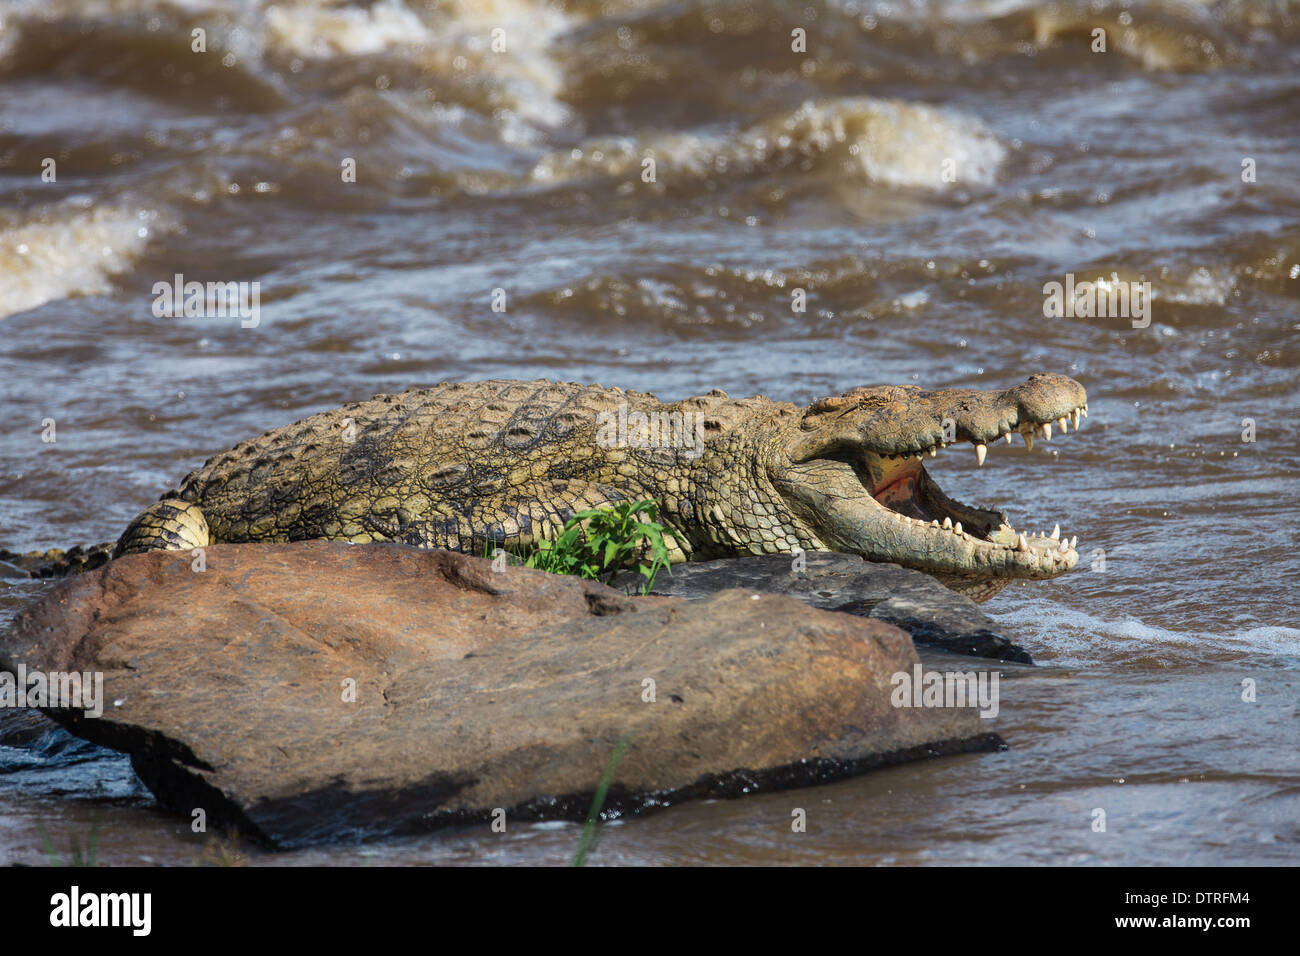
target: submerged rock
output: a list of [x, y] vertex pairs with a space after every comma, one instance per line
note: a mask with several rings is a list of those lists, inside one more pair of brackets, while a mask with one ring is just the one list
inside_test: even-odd
[[1001, 745], [972, 708], [895, 708], [890, 702], [892, 674], [911, 671], [918, 658], [908, 635], [884, 622], [811, 609], [794, 598], [729, 589], [696, 601], [632, 598], [593, 582], [517, 568], [494, 572], [486, 559], [391, 545], [316, 543], [212, 545], [200, 571], [187, 551], [133, 554], [56, 586], [0, 639], [0, 661], [7, 669], [103, 671], [104, 714], [97, 719], [69, 709], [47, 711], [76, 734], [130, 754], [136, 771], [160, 802], [190, 818], [201, 808], [210, 827], [224, 822], [271, 845], [286, 845], [492, 819], [582, 818], [618, 740], [630, 734], [630, 746], [615, 771], [605, 810], [633, 812], [701, 795], [727, 796], [827, 780], [890, 762]]
[[[860, 556], [833, 552], [810, 552], [803, 557], [804, 569], [795, 573], [791, 555], [769, 555], [687, 563], [659, 573], [651, 593], [691, 599], [704, 597], [729, 588], [749, 588], [767, 593], [790, 595], [815, 607], [869, 617], [895, 624], [910, 633], [915, 641], [938, 646], [957, 653], [1020, 663], [1033, 663], [1029, 654], [997, 631], [997, 625], [969, 598], [952, 590], [925, 573], [896, 565], [864, 561]], [[618, 577], [616, 585], [639, 587], [640, 580], [631, 574]]]
[[111, 558], [113, 542], [86, 547], [78, 545], [68, 550], [56, 549], [19, 553], [0, 548], [0, 578], [39, 578], [62, 577], [100, 567], [108, 563]]
[[7, 707], [0, 707], [0, 747], [15, 749], [24, 749], [31, 748], [48, 735], [62, 731], [58, 724], [38, 710], [25, 707]]

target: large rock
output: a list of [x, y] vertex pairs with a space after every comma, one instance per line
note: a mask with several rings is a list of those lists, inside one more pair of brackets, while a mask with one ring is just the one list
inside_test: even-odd
[[698, 601], [631, 598], [598, 584], [519, 568], [495, 573], [484, 559], [397, 546], [306, 543], [217, 545], [206, 549], [206, 570], [193, 571], [189, 553], [158, 552], [128, 556], [58, 585], [0, 640], [0, 663], [45, 671], [103, 671], [105, 712], [98, 720], [72, 710], [49, 712], [78, 735], [130, 753], [141, 778], [162, 803], [190, 817], [194, 808], [266, 842], [282, 845], [480, 820], [503, 807], [508, 819], [583, 816], [617, 741], [630, 732], [632, 745], [617, 768], [606, 809], [634, 811], [699, 795], [729, 795], [830, 779], [891, 761], [1000, 745], [973, 709], [896, 709], [890, 705], [891, 674], [910, 670], [918, 658], [907, 634], [882, 622], [814, 610], [791, 598], [730, 589]]
[[[795, 572], [791, 555], [771, 555], [726, 559], [677, 565], [657, 575], [651, 594], [699, 599], [729, 588], [746, 588], [773, 594], [787, 594], [815, 607], [869, 617], [892, 623], [909, 632], [917, 642], [935, 645], [955, 653], [1028, 664], [1032, 662], [1030, 654], [998, 632], [996, 624], [967, 597], [948, 588], [925, 573], [896, 565], [864, 561], [860, 556], [833, 552], [815, 552], [804, 555], [805, 570]], [[615, 584], [626, 587], [639, 585], [639, 579], [628, 573], [619, 577]]]

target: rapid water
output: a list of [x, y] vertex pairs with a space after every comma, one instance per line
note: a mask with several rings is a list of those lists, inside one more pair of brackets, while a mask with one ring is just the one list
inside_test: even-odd
[[[608, 828], [594, 862], [1296, 862], [1300, 857], [1300, 600], [1297, 342], [1300, 314], [1300, 4], [1283, 2], [854, 2], [596, 2], [151, 3], [140, 0], [0, 0], [0, 408], [0, 545], [15, 551], [111, 540], [146, 503], [212, 454], [256, 433], [346, 401], [446, 379], [549, 377], [643, 389], [670, 400], [714, 388], [804, 402], [863, 383], [1006, 388], [1036, 371], [1065, 372], [1087, 386], [1090, 414], [1081, 431], [1042, 444], [991, 447], [984, 469], [954, 448], [927, 466], [956, 498], [1004, 506], [1017, 526], [1079, 535], [1080, 570], [1052, 583], [1017, 583], [985, 607], [1044, 668], [1006, 683], [998, 729], [1010, 750], [900, 767], [822, 788], [678, 808]], [[546, 824], [503, 837], [472, 831], [275, 856], [212, 847], [154, 808], [124, 761], [56, 737], [0, 750], [0, 862], [43, 862], [42, 830], [60, 850], [96, 826], [102, 861], [393, 862], [557, 862], [572, 854], [576, 828]], [[1043, 286], [1067, 275], [1151, 282], [1151, 318], [1045, 318]], [[260, 319], [156, 317], [154, 283], [185, 279], [260, 283]], [[0, 624], [49, 584], [0, 580]], [[789, 834], [792, 806], [809, 808], [809, 833]], [[1090, 829], [1095, 808], [1109, 808], [1106, 834]], [[42, 442], [43, 420], [56, 421], [57, 442]]]

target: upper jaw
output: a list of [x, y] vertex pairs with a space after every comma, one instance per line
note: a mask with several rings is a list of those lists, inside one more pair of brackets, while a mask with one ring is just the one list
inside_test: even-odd
[[1020, 385], [1002, 391], [959, 389], [927, 391], [911, 386], [889, 386], [857, 389], [815, 403], [805, 411], [798, 434], [788, 450], [792, 461], [806, 461], [840, 451], [855, 453], [864, 451], [883, 456], [934, 455], [939, 449], [956, 442], [971, 442], [981, 463], [988, 444], [1001, 438], [1009, 442], [1012, 434], [1021, 434], [1032, 447], [1033, 438], [1050, 436], [1054, 428], [1067, 431], [1072, 424], [1076, 430], [1087, 413], [1087, 395], [1082, 385], [1063, 375], [1035, 374]]
[[983, 465], [989, 444], [1001, 439], [1010, 445], [1013, 434], [1020, 434], [1031, 451], [1036, 438], [1050, 440], [1055, 430], [1064, 435], [1072, 429], [1077, 431], [1088, 414], [1086, 396], [1080, 391], [1077, 404], [1062, 403], [1043, 407], [1035, 414], [1009, 403], [999, 403], [983, 408], [979, 415], [957, 413], [952, 417], [933, 418], [924, 427], [906, 434], [867, 434], [860, 436], [863, 450], [879, 456], [896, 459], [935, 457], [939, 451], [951, 444], [969, 442], [974, 448], [977, 464]]

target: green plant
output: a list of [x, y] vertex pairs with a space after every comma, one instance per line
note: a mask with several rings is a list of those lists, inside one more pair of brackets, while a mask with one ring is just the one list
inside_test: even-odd
[[632, 736], [630, 732], [624, 734], [618, 741], [599, 782], [593, 797], [593, 801], [586, 818], [572, 865], [576, 867], [582, 867], [595, 847], [595, 826], [618, 764], [630, 746]]
[[213, 865], [223, 867], [247, 866], [248, 857], [241, 846], [240, 835], [237, 827], [231, 827], [221, 832], [208, 834], [204, 847], [202, 861], [205, 865]]
[[[71, 853], [72, 857], [70, 865], [76, 867], [97, 867], [99, 835], [99, 824], [96, 820], [91, 826], [86, 842], [84, 852], [80, 841], [75, 833], [70, 835]], [[65, 865], [55, 849], [49, 834], [42, 825], [38, 827], [50, 867], [60, 867]]]
[[648, 593], [658, 572], [668, 566], [668, 552], [664, 540], [665, 527], [657, 522], [657, 504], [650, 499], [637, 502], [621, 502], [609, 508], [591, 509], [576, 513], [566, 523], [556, 539], [540, 541], [530, 553], [521, 559], [524, 566], [554, 573], [576, 575], [590, 579], [607, 581], [619, 570], [632, 567], [644, 579], [639, 593]]

